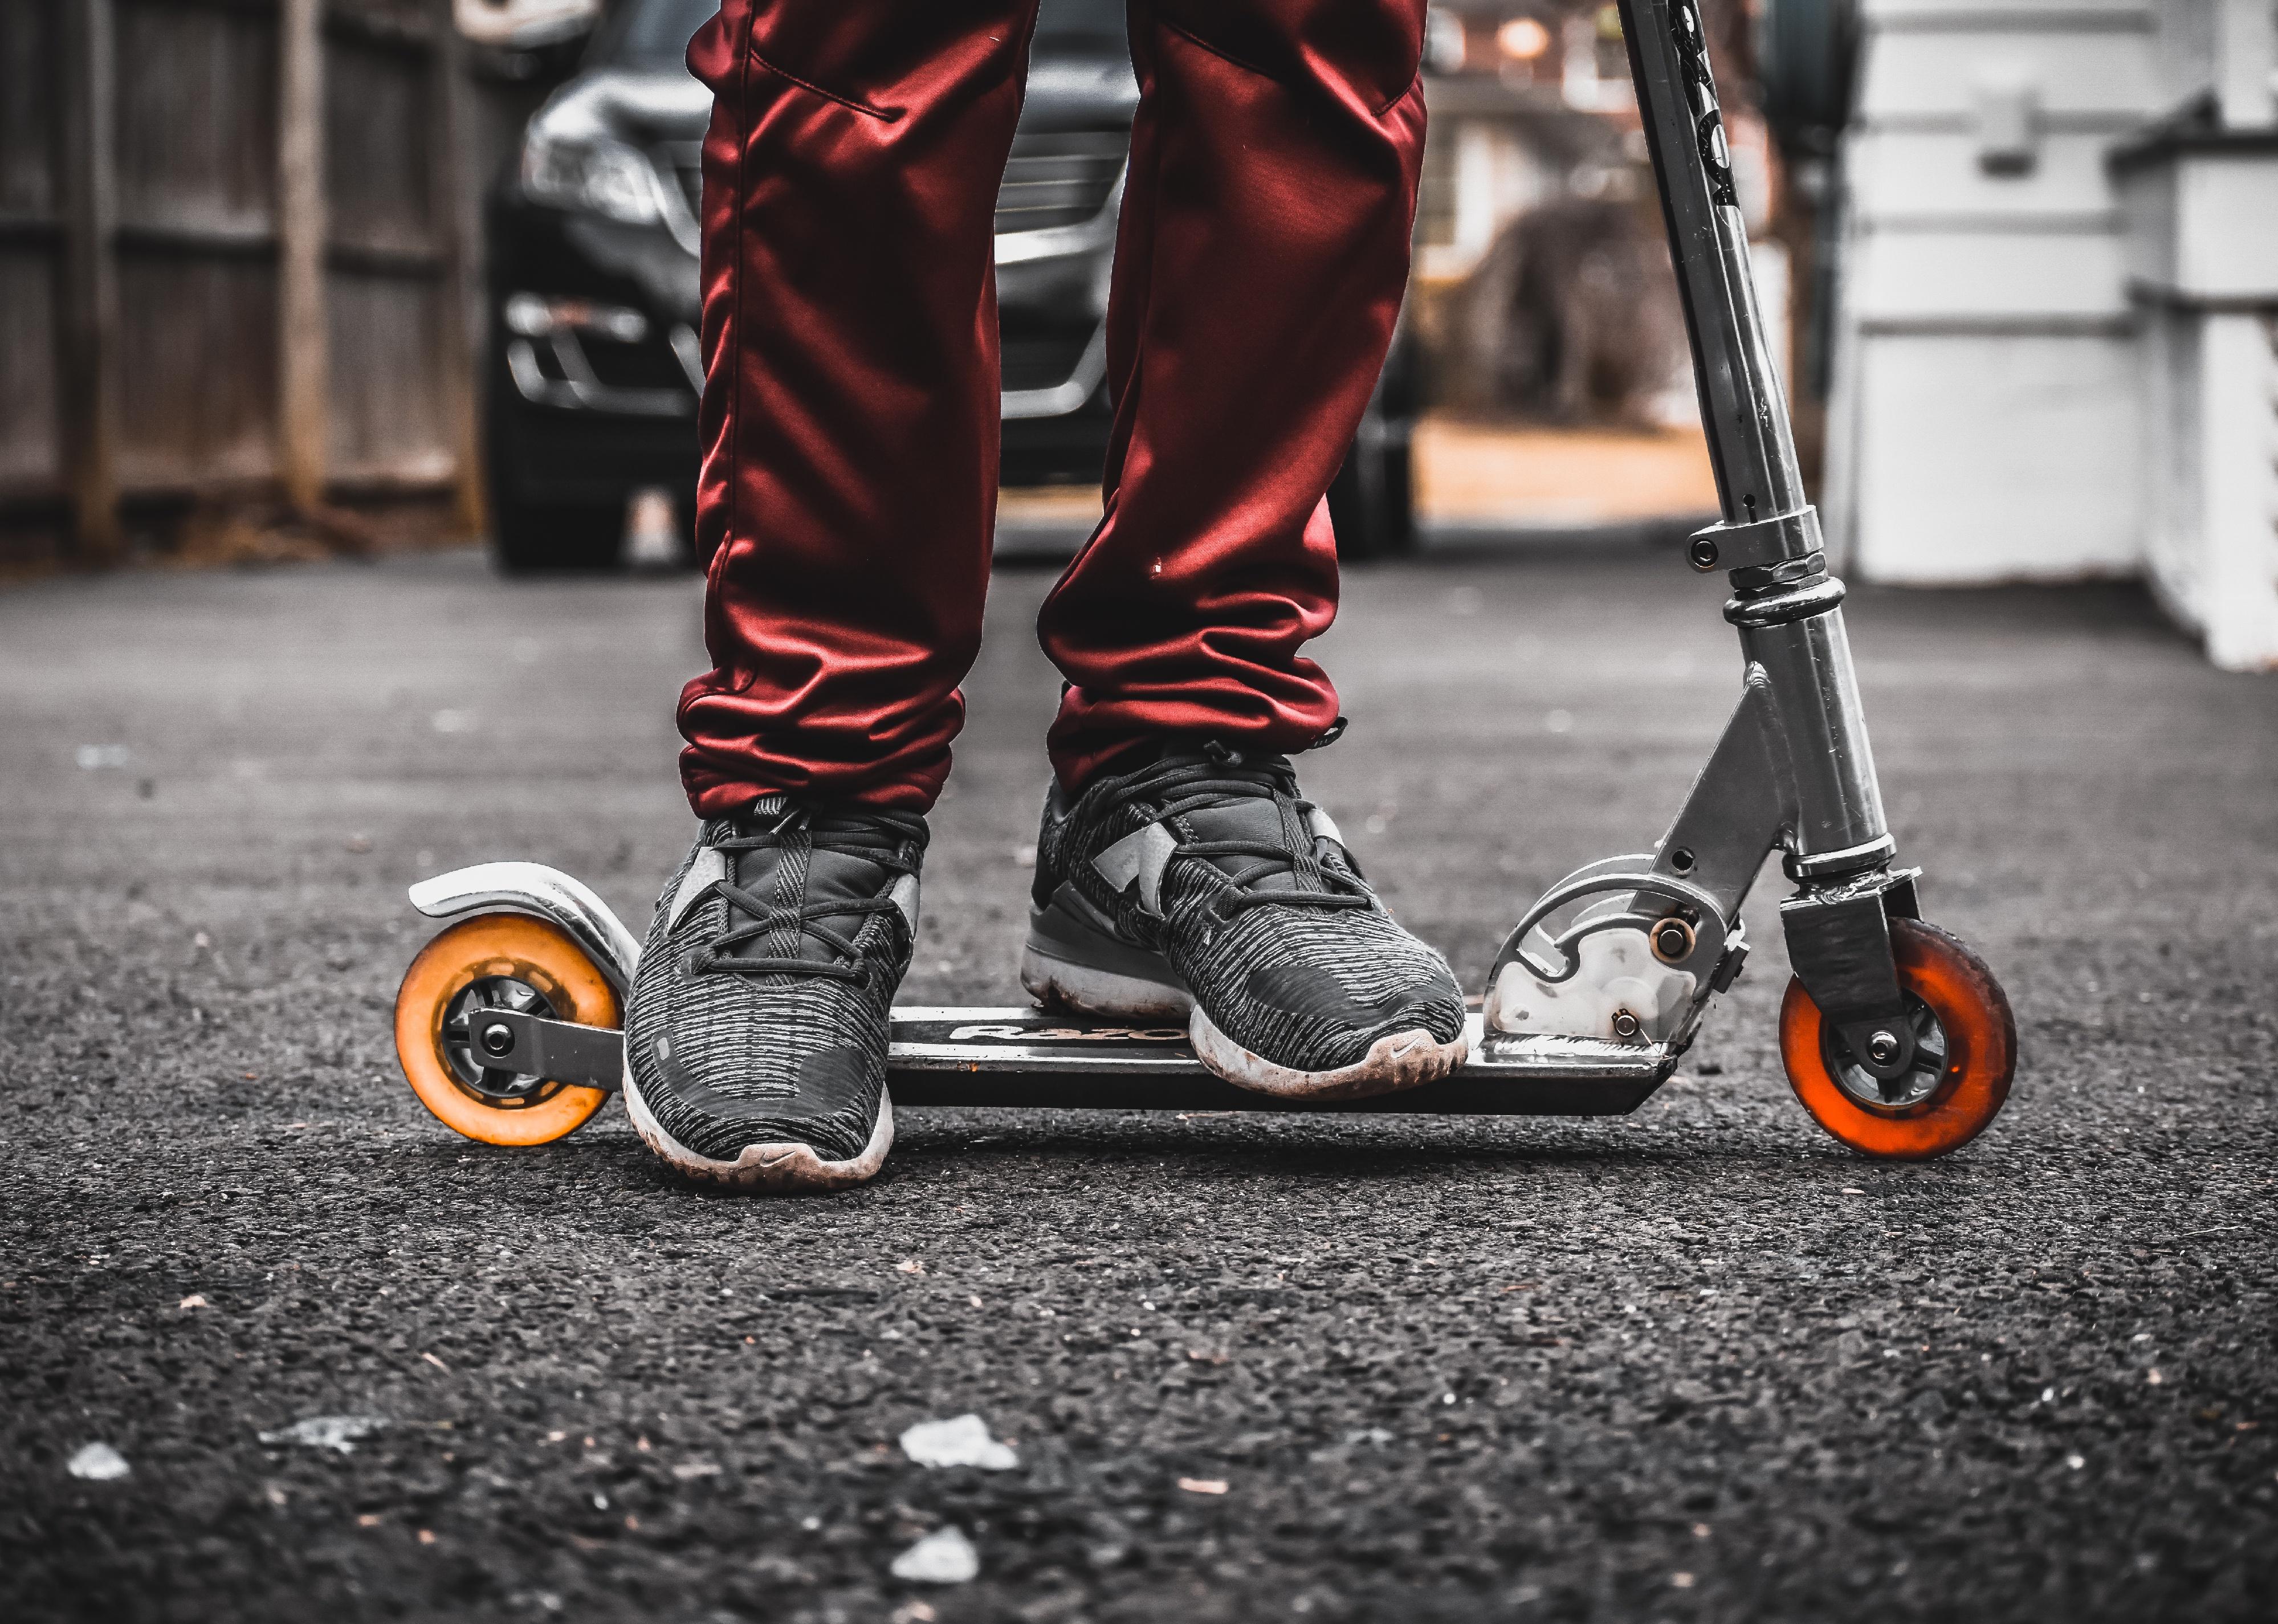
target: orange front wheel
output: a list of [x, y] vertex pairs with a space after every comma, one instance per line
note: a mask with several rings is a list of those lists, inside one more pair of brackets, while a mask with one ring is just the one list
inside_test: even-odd
[[549, 1019], [612, 1027], [619, 1024], [619, 1005], [614, 990], [584, 952], [557, 926], [524, 915], [499, 913], [471, 918], [440, 933], [413, 960], [399, 992], [395, 1011], [396, 1047], [404, 1074], [423, 1103], [443, 1123], [471, 1139], [499, 1145], [537, 1145], [558, 1140], [585, 1123], [608, 1098], [603, 1090], [483, 1066], [471, 1044], [470, 1024], [484, 1009], [506, 1009]]
[[1837, 1028], [1826, 1020], [1800, 980], [1791, 980], [1780, 1017], [1782, 1057], [1793, 1088], [1809, 1113], [1836, 1139], [1865, 1155], [1889, 1159], [1929, 1159], [1968, 1143], [1994, 1118], [2007, 1100], [2015, 1063], [2015, 1030], [2007, 1000], [1987, 966], [1956, 938], [1920, 921], [1896, 919], [1890, 923], [1893, 953], [1915, 1040], [1915, 1060], [1907, 1074], [1880, 1080], [1861, 1064]]

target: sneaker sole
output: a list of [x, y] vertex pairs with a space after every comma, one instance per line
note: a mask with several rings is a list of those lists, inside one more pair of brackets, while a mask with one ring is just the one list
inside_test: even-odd
[[1196, 1056], [1207, 1071], [1238, 1087], [1285, 1099], [1324, 1101], [1362, 1098], [1417, 1087], [1450, 1075], [1469, 1058], [1467, 1033], [1444, 1044], [1419, 1027], [1377, 1039], [1363, 1059], [1340, 1068], [1311, 1072], [1280, 1065], [1241, 1046], [1217, 1026], [1162, 957], [1107, 937], [1056, 904], [1032, 911], [1030, 934], [1021, 964], [1023, 987], [1045, 1005], [1120, 1021], [1185, 1018]]
[[1214, 1074], [1244, 1089], [1287, 1099], [1324, 1101], [1365, 1098], [1410, 1089], [1445, 1078], [1465, 1063], [1469, 1053], [1466, 1035], [1443, 1044], [1420, 1027], [1378, 1038], [1362, 1059], [1342, 1068], [1306, 1072], [1269, 1061], [1229, 1039], [1197, 1004], [1189, 1019], [1189, 1039], [1200, 1062]]
[[1020, 978], [1025, 989], [1045, 1005], [1114, 1019], [1187, 1019], [1195, 1006], [1191, 995], [1161, 956], [1114, 940], [1055, 902], [1044, 909], [1032, 909], [1029, 935], [1023, 955]]
[[836, 1162], [823, 1161], [810, 1145], [792, 1141], [747, 1145], [732, 1163], [703, 1156], [684, 1147], [659, 1125], [642, 1100], [628, 1064], [622, 1085], [627, 1112], [637, 1132], [650, 1148], [681, 1174], [692, 1179], [739, 1191], [787, 1193], [826, 1193], [865, 1183], [879, 1170], [894, 1140], [894, 1122], [891, 1096], [882, 1093], [880, 1115], [864, 1150], [853, 1159]]

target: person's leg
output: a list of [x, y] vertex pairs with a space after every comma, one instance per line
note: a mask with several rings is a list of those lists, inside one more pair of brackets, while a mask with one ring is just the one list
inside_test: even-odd
[[1070, 683], [1050, 739], [1059, 782], [1071, 791], [1167, 732], [1296, 751], [1333, 726], [1338, 701], [1326, 674], [1298, 651], [1334, 619], [1338, 569], [1324, 496], [1345, 454], [1384, 359], [1404, 292], [1425, 123], [1419, 78], [1424, 0], [1130, 0], [1130, 34], [1143, 94], [1133, 141], [1109, 313], [1109, 376], [1116, 407], [1101, 526], [1047, 601], [1040, 618], [1041, 641]]
[[697, 518], [699, 551], [713, 550], [704, 626], [714, 669], [689, 682], [680, 702], [684, 782], [699, 816], [719, 817], [774, 790], [924, 812], [938, 793], [963, 713], [958, 686], [978, 649], [989, 564], [1000, 431], [992, 245], [993, 206], [1021, 103], [1034, 0], [729, 0], [691, 44], [690, 65], [716, 98], [704, 151], [702, 467]]
[[704, 394], [698, 539], [713, 551], [705, 622], [714, 670], [689, 683], [680, 704], [684, 782], [704, 828], [661, 899], [628, 999], [624, 1094], [630, 1117], [646, 1143], [684, 1174], [736, 1186], [837, 1188], [875, 1174], [893, 1139], [884, 1079], [891, 1005], [913, 948], [926, 812], [940, 789], [962, 710], [956, 689], [977, 650], [987, 576], [1000, 430], [991, 233], [995, 196], [1018, 115], [1034, 0], [729, 0], [691, 45], [690, 64], [716, 97], [704, 155]]
[[1325, 498], [1378, 377], [1403, 294], [1422, 141], [1422, 0], [1131, 0], [1133, 50], [1143, 88], [1110, 306], [1111, 373], [1117, 405], [1102, 525], [1044, 606], [1039, 634], [1069, 682], [1051, 740], [1058, 782], [1043, 816], [1023, 982], [1043, 1000], [1120, 1018], [1183, 1017], [1203, 1063], [1241, 1086], [1316, 1100], [1387, 1092], [1446, 1075], [1466, 1054], [1463, 1000], [1443, 958], [1401, 928], [1360, 875], [1333, 823], [1302, 795], [1286, 755], [1322, 739], [1337, 719], [1335, 690], [1300, 647], [1331, 623], [1337, 563]]

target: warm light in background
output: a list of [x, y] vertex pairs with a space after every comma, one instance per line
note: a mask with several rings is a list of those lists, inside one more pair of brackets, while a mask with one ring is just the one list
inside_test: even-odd
[[1518, 18], [1507, 22], [1499, 28], [1496, 34], [1498, 46], [1504, 55], [1519, 61], [1532, 61], [1547, 52], [1550, 43], [1550, 34], [1542, 23], [1532, 18]]

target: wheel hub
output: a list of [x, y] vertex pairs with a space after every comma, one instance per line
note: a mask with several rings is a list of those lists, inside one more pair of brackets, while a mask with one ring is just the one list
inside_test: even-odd
[[[1908, 992], [1905, 1018], [1915, 1039], [1911, 1064], [1888, 1079], [1877, 1077], [1831, 1021], [1823, 1027], [1822, 1045], [1828, 1071], [1843, 1092], [1861, 1105], [1881, 1113], [1905, 1113], [1922, 1106], [1932, 1097], [1947, 1070], [1948, 1036], [1927, 1002]], [[1884, 1067], [1897, 1056], [1900, 1045], [1895, 1033], [1877, 1031], [1868, 1039], [1869, 1057]]]
[[485, 1064], [485, 1058], [512, 1051], [513, 1033], [501, 1024], [484, 1022], [486, 1010], [506, 1010], [546, 1018], [560, 1018], [551, 1001], [531, 983], [512, 976], [487, 976], [477, 979], [454, 996], [446, 1010], [441, 1033], [441, 1049], [455, 1083], [466, 1093], [492, 1106], [516, 1108], [537, 1104], [558, 1092], [562, 1085], [532, 1074], [518, 1073]]

